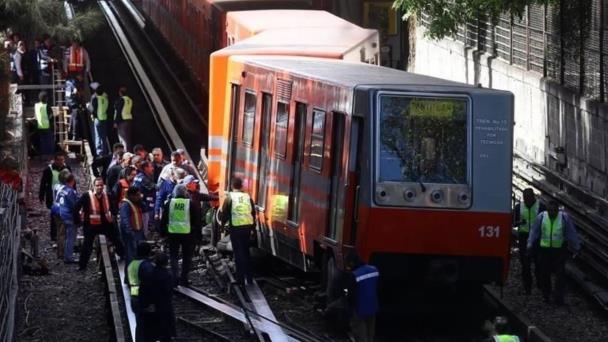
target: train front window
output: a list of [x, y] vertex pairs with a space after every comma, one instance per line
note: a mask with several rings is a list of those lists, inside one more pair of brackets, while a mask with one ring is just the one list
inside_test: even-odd
[[379, 154], [378, 177], [380, 182], [405, 182], [451, 184], [467, 184], [467, 100], [463, 98], [445, 98], [405, 96], [392, 94], [380, 96], [379, 117]]

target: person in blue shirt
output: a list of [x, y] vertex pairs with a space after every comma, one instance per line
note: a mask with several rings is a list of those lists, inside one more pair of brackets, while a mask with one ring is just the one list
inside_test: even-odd
[[59, 215], [65, 227], [65, 242], [63, 259], [65, 263], [74, 264], [79, 262], [73, 256], [74, 245], [76, 237], [76, 232], [77, 226], [80, 222], [80, 217], [78, 213], [75, 209], [79, 197], [75, 190], [76, 182], [75, 178], [73, 174], [69, 174], [66, 178], [65, 186], [58, 192]]
[[378, 309], [378, 287], [379, 273], [376, 267], [365, 263], [361, 260], [356, 251], [352, 250], [347, 255], [345, 262], [346, 270], [350, 272], [347, 291], [348, 295], [348, 300], [352, 311], [351, 322], [351, 331], [356, 342], [371, 342], [374, 340], [375, 328], [375, 319]]
[[65, 226], [60, 216], [59, 194], [64, 187], [68, 176], [72, 173], [67, 168], [60, 171], [57, 178], [59, 182], [52, 187], [53, 201], [51, 207], [51, 219], [54, 226], [56, 230], [55, 236], [57, 243], [57, 257], [62, 260], [64, 259], [65, 239]]
[[124, 244], [125, 274], [128, 274], [128, 266], [136, 254], [137, 244], [141, 241], [145, 240], [143, 229], [143, 220], [141, 206], [141, 193], [138, 188], [131, 186], [127, 191], [126, 197], [120, 202], [119, 209], [119, 225]]
[[544, 302], [549, 303], [552, 292], [551, 275], [555, 273], [555, 291], [553, 294], [555, 304], [560, 305], [564, 305], [565, 285], [565, 263], [569, 257], [568, 248], [574, 251], [574, 257], [580, 252], [580, 239], [571, 218], [563, 211], [559, 209], [557, 202], [552, 201], [547, 204], [547, 210], [537, 216], [530, 232], [527, 248], [530, 253], [537, 252], [540, 275], [539, 283], [543, 296]]
[[144, 233], [148, 237], [150, 225], [154, 223], [154, 210], [156, 202], [156, 185], [153, 178], [154, 171], [154, 167], [150, 161], [143, 161], [133, 181], [133, 186], [139, 188], [143, 196], [142, 206]]

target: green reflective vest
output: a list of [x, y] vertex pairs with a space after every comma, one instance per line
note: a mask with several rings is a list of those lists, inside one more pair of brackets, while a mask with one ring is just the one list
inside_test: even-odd
[[229, 193], [231, 200], [231, 212], [232, 226], [235, 227], [253, 225], [254, 223], [254, 219], [252, 215], [252, 210], [250, 197], [247, 193], [239, 192], [232, 192]]
[[178, 198], [174, 198], [170, 200], [169, 211], [169, 218], [168, 229], [169, 233], [178, 234], [189, 234], [191, 230], [190, 219], [190, 199]]
[[99, 121], [106, 121], [107, 119], [107, 112], [109, 105], [109, 101], [106, 93], [104, 93], [100, 95], [96, 95], [97, 101], [97, 117]]
[[518, 342], [521, 340], [517, 337], [519, 336], [511, 335], [498, 335], [493, 337], [494, 341], [499, 342]]
[[542, 216], [541, 229], [541, 233], [540, 246], [544, 248], [561, 248], [563, 243], [564, 236], [564, 232], [563, 213], [559, 212], [557, 217], [553, 220], [550, 219], [547, 212], [543, 212]]
[[131, 120], [133, 119], [132, 114], [132, 110], [133, 102], [131, 98], [127, 96], [123, 96], [122, 98], [124, 102], [122, 108], [121, 116], [123, 120]]
[[53, 189], [55, 186], [55, 185], [59, 184], [59, 173], [61, 172], [54, 169], [53, 170], [52, 164], [48, 166], [50, 167], [52, 174], [52, 181], [51, 185]]
[[128, 274], [128, 280], [130, 288], [130, 295], [133, 296], [138, 296], [139, 292], [139, 287], [140, 283], [139, 278], [139, 268], [143, 260], [133, 260], [128, 266], [127, 272]]
[[535, 219], [538, 215], [539, 205], [538, 199], [531, 208], [527, 207], [524, 202], [520, 202], [520, 220], [526, 220], [526, 223], [521, 223], [519, 226], [519, 232], [529, 233], [531, 227]]
[[47, 104], [45, 103], [39, 102], [35, 104], [35, 116], [37, 123], [37, 128], [40, 129], [49, 129], [50, 127], [50, 122], [47, 110]]

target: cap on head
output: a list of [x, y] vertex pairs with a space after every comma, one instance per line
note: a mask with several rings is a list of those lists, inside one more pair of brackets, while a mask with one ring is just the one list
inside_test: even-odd
[[90, 88], [95, 91], [101, 84], [98, 82], [94, 82], [90, 83]]
[[199, 183], [199, 180], [195, 177], [193, 175], [189, 175], [184, 178], [182, 183], [185, 185], [187, 185], [193, 183]]

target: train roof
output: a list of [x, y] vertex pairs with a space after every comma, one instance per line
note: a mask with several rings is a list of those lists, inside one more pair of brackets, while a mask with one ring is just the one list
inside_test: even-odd
[[474, 88], [470, 85], [437, 78], [369, 64], [348, 62], [339, 60], [317, 58], [299, 57], [259, 56], [248, 56], [242, 55], [231, 57], [235, 60], [251, 65], [286, 71], [291, 73], [353, 88], [360, 85], [399, 85], [440, 86]]
[[280, 8], [295, 9], [307, 9], [312, 8], [312, 0], [206, 0], [214, 6], [225, 12], [264, 9]]
[[377, 39], [378, 31], [371, 29], [364, 29], [357, 26], [333, 28], [306, 28], [302, 29], [294, 28], [271, 30], [263, 32], [220, 50], [217, 54], [266, 54], [270, 55], [281, 54], [289, 54], [294, 55], [339, 58], [350, 51], [357, 47], [362, 43], [371, 39]]
[[259, 10], [237, 11], [231, 12], [227, 14], [227, 22], [230, 24], [241, 26], [254, 33], [258, 33], [266, 30], [305, 27], [349, 27], [358, 26], [328, 12], [320, 10], [292, 10], [276, 9], [274, 10]]

